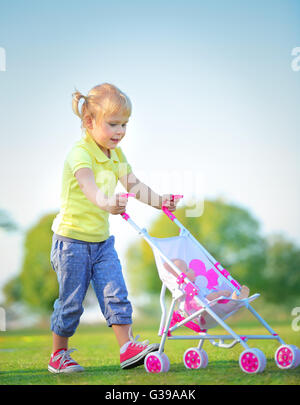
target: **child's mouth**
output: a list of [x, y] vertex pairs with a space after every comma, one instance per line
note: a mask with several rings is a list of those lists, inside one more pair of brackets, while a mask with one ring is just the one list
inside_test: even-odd
[[111, 141], [115, 143], [117, 143], [121, 140], [119, 139], [113, 139], [112, 137]]

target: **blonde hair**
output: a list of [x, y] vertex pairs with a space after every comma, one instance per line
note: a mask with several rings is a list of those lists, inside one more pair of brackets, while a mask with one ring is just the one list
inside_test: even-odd
[[[97, 123], [103, 118], [115, 114], [120, 114], [128, 118], [131, 114], [132, 108], [131, 102], [127, 95], [114, 85], [107, 83], [103, 83], [92, 88], [86, 97], [77, 90], [72, 95], [72, 108], [74, 113], [81, 119], [83, 128], [85, 125], [85, 121], [88, 116], [95, 119]], [[79, 109], [79, 101], [83, 98], [84, 100], [80, 110]]]

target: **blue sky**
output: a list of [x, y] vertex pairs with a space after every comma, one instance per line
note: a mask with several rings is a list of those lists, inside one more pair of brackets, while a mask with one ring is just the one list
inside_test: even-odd
[[[288, 0], [224, 1], [101, 1], [18, 1], [0, 2], [0, 47], [6, 51], [6, 71], [0, 73], [1, 194], [0, 207], [9, 211], [13, 218], [25, 229], [37, 222], [41, 215], [58, 210], [62, 167], [66, 151], [81, 137], [80, 122], [71, 109], [71, 95], [75, 87], [85, 94], [95, 85], [104, 82], [114, 83], [129, 95], [133, 104], [133, 112], [122, 147], [136, 174], [159, 193], [183, 193], [188, 198], [196, 197], [205, 198], [221, 196], [250, 210], [260, 220], [264, 233], [281, 232], [300, 244], [300, 162], [300, 73], [292, 70], [292, 49], [300, 46], [300, 2]], [[1, 259], [0, 290], [4, 282], [18, 271], [22, 258], [22, 236], [1, 234]], [[137, 236], [120, 218], [112, 217], [111, 232], [121, 235], [116, 243], [122, 261], [127, 244]], [[133, 212], [138, 223], [144, 227], [157, 215], [157, 211], [131, 200], [127, 212]]]

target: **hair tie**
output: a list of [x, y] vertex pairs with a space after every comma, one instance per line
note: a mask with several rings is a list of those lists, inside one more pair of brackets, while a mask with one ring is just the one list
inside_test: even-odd
[[81, 95], [78, 101], [78, 110], [80, 114], [81, 116], [82, 114], [82, 108], [84, 103], [87, 102], [87, 97], [83, 95]]

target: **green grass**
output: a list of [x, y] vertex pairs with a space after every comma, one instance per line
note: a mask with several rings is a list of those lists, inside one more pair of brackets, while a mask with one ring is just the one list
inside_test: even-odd
[[[189, 347], [196, 346], [196, 341], [166, 341], [165, 352], [169, 358], [171, 365], [169, 372], [161, 374], [147, 374], [143, 366], [128, 370], [121, 370], [119, 364], [119, 350], [111, 329], [103, 325], [97, 327], [91, 326], [80, 326], [75, 334], [70, 340], [70, 346], [79, 349], [72, 355], [85, 369], [84, 373], [68, 375], [54, 375], [48, 372], [47, 368], [51, 347], [51, 334], [48, 330], [40, 329], [5, 332], [0, 332], [0, 385], [41, 385], [144, 385], [233, 385], [277, 385], [281, 384], [290, 385], [300, 385], [300, 365], [297, 369], [284, 371], [279, 369], [274, 362], [274, 353], [279, 344], [275, 341], [249, 341], [249, 346], [260, 348], [265, 354], [267, 358], [267, 365], [265, 371], [258, 375], [248, 375], [242, 372], [238, 363], [239, 356], [243, 349], [239, 344], [231, 349], [216, 348], [206, 341], [203, 348], [208, 352], [209, 363], [206, 369], [196, 370], [188, 370], [183, 366], [182, 358], [184, 351]], [[286, 322], [270, 323], [286, 342], [300, 346], [300, 333], [292, 330], [291, 325]], [[149, 325], [134, 323], [134, 333], [140, 334], [143, 340], [147, 338], [152, 342], [158, 342], [156, 321]], [[248, 323], [237, 326], [232, 325], [235, 331], [242, 334], [266, 334], [264, 329], [258, 323]], [[211, 333], [224, 333], [219, 329], [214, 329]]]

